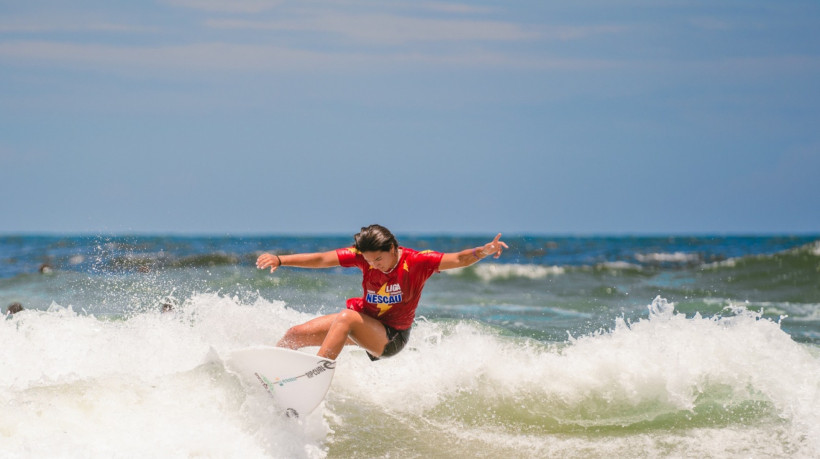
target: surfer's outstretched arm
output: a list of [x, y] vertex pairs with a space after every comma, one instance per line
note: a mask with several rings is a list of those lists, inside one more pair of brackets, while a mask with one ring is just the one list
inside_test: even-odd
[[488, 256], [492, 255], [497, 259], [501, 254], [504, 249], [509, 248], [507, 244], [500, 240], [501, 232], [492, 241], [482, 246], [453, 253], [445, 253], [442, 258], [439, 268], [439, 270], [451, 269], [465, 267], [471, 265]]
[[291, 266], [305, 268], [326, 268], [340, 266], [338, 257], [335, 251], [313, 253], [299, 254], [278, 255], [269, 253], [265, 253], [259, 256], [256, 263], [258, 269], [263, 269], [270, 268], [271, 273], [281, 266]]

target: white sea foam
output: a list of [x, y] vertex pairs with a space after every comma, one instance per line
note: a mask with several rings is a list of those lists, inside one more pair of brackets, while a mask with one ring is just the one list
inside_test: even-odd
[[[464, 456], [549, 457], [677, 456], [682, 457], [818, 457], [820, 450], [820, 361], [809, 347], [794, 342], [777, 324], [741, 307], [723, 317], [686, 317], [660, 298], [650, 305], [648, 318], [632, 323], [616, 318], [613, 328], [562, 343], [546, 343], [506, 337], [477, 323], [462, 321], [441, 323], [418, 321], [407, 348], [396, 357], [372, 363], [359, 348], [347, 348], [341, 355], [328, 401], [311, 415], [295, 424], [273, 414], [268, 400], [247, 389], [208, 356], [211, 347], [221, 354], [250, 345], [273, 344], [289, 326], [314, 317], [260, 298], [247, 304], [227, 296], [199, 294], [181, 303], [172, 314], [147, 313], [124, 320], [97, 319], [54, 304], [48, 312], [28, 310], [0, 323], [0, 387], [0, 442], [3, 455], [14, 457], [141, 457], [159, 455], [175, 457], [368, 457], [460, 454]], [[686, 421], [712, 405], [727, 413], [723, 421]], [[667, 416], [679, 416], [674, 428], [640, 428]], [[613, 429], [630, 428], [614, 435], [582, 433], [592, 428]], [[731, 417], [732, 410], [750, 410], [748, 421]], [[369, 438], [351, 443], [345, 438]]]
[[704, 269], [731, 268], [736, 266], [740, 258], [730, 258], [728, 259], [719, 261], [705, 264], [701, 267]]
[[820, 241], [816, 241], [812, 243], [777, 253], [767, 254], [749, 255], [742, 257], [729, 258], [725, 260], [705, 264], [703, 268], [709, 269], [720, 268], [731, 268], [736, 267], [741, 260], [764, 260], [773, 258], [783, 254], [793, 254], [808, 253], [814, 256], [820, 256]]
[[220, 353], [254, 344], [273, 344], [289, 325], [311, 317], [263, 300], [244, 306], [235, 299], [217, 295], [197, 295], [170, 314], [150, 313], [123, 320], [107, 320], [75, 313], [72, 308], [53, 305], [48, 312], [25, 310], [11, 319], [0, 321], [0, 348], [4, 354], [0, 368], [0, 441], [3, 457], [323, 457], [328, 428], [319, 411], [296, 424], [285, 420], [268, 409], [270, 401], [246, 389], [217, 362], [207, 363], [211, 347]]
[[555, 275], [560, 275], [566, 272], [564, 268], [557, 266], [546, 266], [531, 264], [509, 264], [483, 263], [470, 268], [457, 269], [444, 271], [444, 273], [451, 275], [458, 275], [465, 269], [473, 269], [477, 276], [486, 282], [502, 279], [519, 278], [540, 279]]
[[640, 265], [623, 261], [614, 261], [612, 262], [605, 262], [598, 265], [604, 268], [614, 270], [641, 270], [642, 268]]
[[[485, 405], [483, 411], [501, 410], [495, 404], [505, 400], [530, 417], [552, 419], [559, 424], [584, 427], [629, 426], [680, 413], [695, 413], [705, 400], [712, 399], [724, 409], [739, 409], [750, 404], [765, 403], [774, 411], [774, 422], [728, 424], [726, 428], [696, 425], [689, 430], [654, 436], [648, 434], [621, 438], [613, 449], [597, 450], [607, 442], [579, 444], [579, 438], [563, 441], [569, 452], [570, 446], [595, 451], [594, 456], [608, 457], [607, 451], [635, 456], [642, 442], [676, 445], [678, 453], [687, 456], [705, 452], [710, 456], [741, 454], [744, 450], [732, 450], [725, 441], [729, 438], [751, 441], [746, 451], [753, 456], [796, 451], [812, 456], [820, 451], [820, 360], [782, 331], [778, 324], [742, 308], [727, 317], [705, 318], [698, 315], [691, 318], [675, 313], [672, 305], [659, 298], [651, 306], [649, 318], [632, 324], [618, 318], [614, 329], [580, 337], [563, 346], [515, 344], [469, 323], [461, 322], [449, 328], [426, 322], [414, 329], [411, 348], [396, 358], [373, 365], [351, 353], [337, 372], [336, 389], [361, 402], [404, 413], [413, 419], [428, 418], [467, 393], [472, 401], [459, 409], [469, 410], [470, 403]], [[492, 418], [476, 425], [456, 426], [460, 436], [489, 439], [488, 432], [508, 438], [508, 444], [532, 442], [526, 437], [492, 425]], [[771, 445], [770, 436], [754, 438], [773, 428], [784, 430], [781, 444]], [[553, 451], [555, 437], [548, 436], [536, 441], [547, 452]], [[694, 434], [714, 439], [714, 444], [693, 444], [687, 437]]]
[[700, 255], [691, 253], [679, 252], [675, 252], [673, 253], [661, 253], [635, 254], [635, 258], [642, 263], [688, 263], [700, 261]]
[[773, 302], [752, 302], [748, 301], [744, 303], [744, 307], [753, 310], [758, 310], [769, 315], [781, 315], [785, 320], [799, 322], [811, 322], [820, 321], [820, 304], [812, 303]]

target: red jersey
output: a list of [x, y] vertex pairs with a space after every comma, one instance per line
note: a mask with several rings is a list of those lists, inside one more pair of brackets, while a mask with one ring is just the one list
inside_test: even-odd
[[363, 281], [364, 297], [347, 299], [347, 308], [374, 317], [386, 325], [399, 330], [409, 329], [412, 325], [418, 303], [426, 280], [438, 271], [444, 253], [432, 251], [419, 252], [415, 250], [401, 247], [401, 254], [397, 265], [391, 272], [386, 273], [371, 267], [358, 250], [352, 247], [335, 250], [342, 267], [359, 267], [363, 273]]

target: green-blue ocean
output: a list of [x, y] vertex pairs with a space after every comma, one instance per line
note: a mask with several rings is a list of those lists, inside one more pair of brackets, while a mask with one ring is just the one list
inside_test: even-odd
[[[273, 273], [255, 269], [255, 258], [263, 252], [290, 253], [324, 251], [352, 245], [352, 235], [298, 236], [0, 235], [0, 308], [19, 302], [23, 310], [0, 321], [0, 457], [49, 457], [426, 458], [799, 457], [820, 457], [820, 235], [712, 236], [503, 236], [510, 248], [498, 259], [486, 259], [471, 267], [436, 274], [427, 282], [407, 348], [395, 357], [371, 362], [362, 350], [349, 346], [339, 357], [335, 378], [324, 403], [310, 415], [297, 420], [281, 417], [264, 393], [247, 386], [211, 356], [251, 346], [275, 344], [288, 327], [343, 308], [347, 298], [362, 295], [360, 270], [282, 268]], [[421, 250], [456, 251], [489, 242], [494, 235], [401, 235], [399, 244]]]

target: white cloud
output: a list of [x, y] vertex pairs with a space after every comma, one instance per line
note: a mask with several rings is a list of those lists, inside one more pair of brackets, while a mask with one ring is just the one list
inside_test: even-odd
[[495, 11], [491, 8], [478, 6], [467, 4], [448, 3], [438, 2], [421, 2], [412, 4], [414, 5], [427, 10], [449, 13], [472, 14], [486, 14]]
[[391, 45], [415, 42], [443, 42], [472, 41], [495, 42], [550, 40], [566, 41], [584, 39], [595, 36], [621, 33], [628, 30], [628, 27], [613, 25], [573, 26], [525, 26], [511, 22], [469, 19], [449, 19], [413, 17], [390, 14], [347, 14], [320, 14], [309, 17], [268, 20], [250, 19], [210, 19], [204, 24], [208, 27], [222, 29], [287, 31], [335, 34], [372, 45]]
[[[302, 7], [318, 6], [326, 10], [334, 8], [338, 11], [364, 8], [371, 11], [383, 8], [420, 10], [459, 14], [486, 14], [492, 12], [493, 8], [462, 3], [438, 2], [433, 1], [427, 2], [392, 2], [388, 3], [379, 1], [357, 0], [328, 0], [317, 2], [308, 2], [303, 0], [299, 2], [291, 2], [289, 6]], [[284, 0], [164, 0], [166, 4], [193, 9], [212, 12], [243, 13], [258, 13], [276, 8], [285, 4]]]
[[16, 62], [59, 65], [126, 73], [175, 72], [238, 72], [249, 71], [286, 72], [310, 69], [331, 69], [335, 71], [356, 70], [374, 66], [381, 68], [404, 65], [427, 65], [433, 67], [494, 67], [536, 69], [564, 69], [585, 70], [612, 67], [618, 65], [612, 61], [589, 59], [555, 59], [527, 56], [513, 56], [506, 53], [481, 50], [442, 52], [398, 52], [394, 53], [328, 52], [305, 50], [268, 45], [256, 45], [221, 43], [204, 43], [184, 45], [135, 47], [93, 44], [63, 43], [43, 41], [0, 42], [0, 55], [7, 63]]
[[[111, 71], [129, 70], [139, 74], [168, 70], [186, 73], [194, 68], [222, 72], [257, 71], [276, 72], [318, 68], [345, 71], [369, 66], [384, 69], [391, 65], [425, 65], [431, 68], [476, 67], [505, 67], [528, 69], [583, 69], [612, 67], [616, 63], [603, 59], [556, 58], [544, 52], [539, 43], [548, 40], [575, 40], [595, 35], [617, 33], [624, 29], [616, 26], [537, 26], [496, 19], [482, 19], [490, 11], [485, 7], [439, 2], [381, 4], [367, 1], [329, 1], [288, 4], [275, 12], [251, 15], [221, 14], [228, 12], [253, 13], [273, 8], [281, 4], [277, 1], [255, 0], [163, 0], [170, 4], [213, 12], [192, 36], [200, 37], [191, 43], [114, 44], [99, 33], [93, 42], [53, 41], [48, 37], [0, 41], [0, 55], [11, 63], [43, 63]], [[40, 25], [0, 24], [0, 30], [40, 32], [67, 30], [90, 31], [142, 31], [152, 29], [119, 25], [114, 22], [62, 22], [54, 17]], [[155, 39], [173, 39], [174, 35], [155, 34]], [[386, 9], [405, 13], [372, 13]], [[508, 44], [517, 44], [517, 52], [510, 52]], [[251, 33], [268, 30], [282, 34]], [[436, 10], [431, 16], [423, 11]]]
[[531, 40], [537, 39], [539, 35], [538, 31], [526, 29], [516, 24], [497, 21], [432, 19], [405, 17], [387, 14], [364, 14], [360, 15], [323, 15], [316, 17], [298, 20], [294, 19], [269, 21], [225, 19], [215, 19], [205, 22], [208, 27], [227, 29], [243, 29], [301, 31], [338, 34], [355, 40], [378, 44], [391, 44], [424, 41], [498, 41]]
[[279, 63], [290, 65], [307, 64], [317, 61], [316, 53], [270, 46], [240, 45], [220, 43], [204, 43], [184, 45], [132, 47], [94, 44], [86, 44], [38, 41], [0, 43], [0, 57], [24, 61], [49, 62], [113, 69], [141, 69], [152, 68], [157, 69], [200, 70], [274, 68]]
[[621, 33], [628, 30], [627, 27], [611, 25], [597, 25], [595, 26], [547, 26], [541, 34], [544, 38], [553, 39], [564, 41], [583, 39], [599, 35], [603, 35]]
[[242, 13], [257, 13], [275, 8], [283, 2], [279, 0], [166, 0], [166, 3], [175, 6], [213, 12]]
[[65, 22], [57, 20], [38, 23], [19, 21], [0, 23], [0, 33], [23, 33], [30, 34], [60, 32], [104, 32], [127, 33], [155, 32], [160, 29], [152, 26], [139, 26], [128, 24], [122, 24], [106, 22], [92, 22], [84, 23], [70, 22]]

